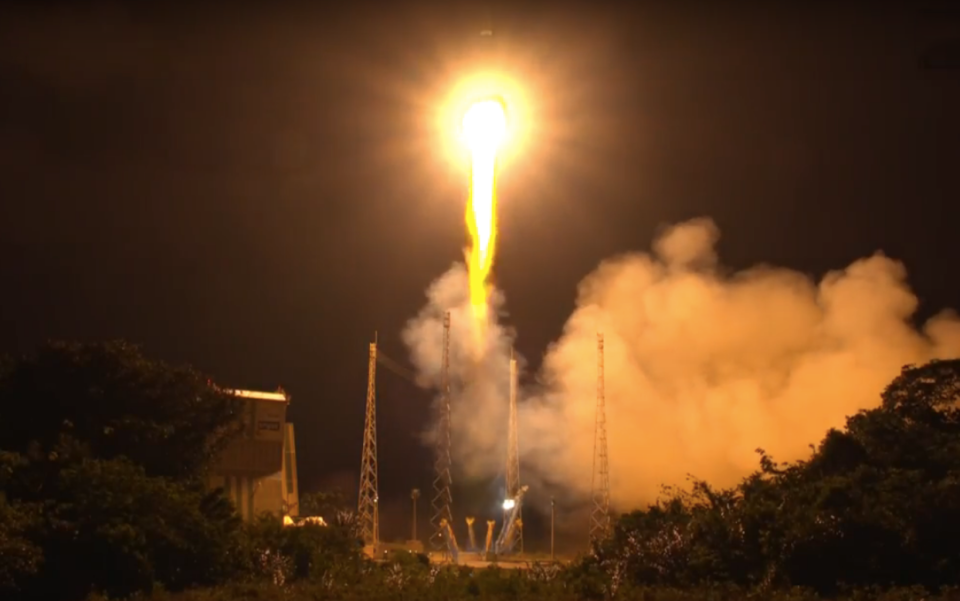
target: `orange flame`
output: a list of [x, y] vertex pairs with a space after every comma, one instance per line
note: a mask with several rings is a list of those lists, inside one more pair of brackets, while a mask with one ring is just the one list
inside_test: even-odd
[[466, 113], [463, 120], [463, 133], [471, 155], [471, 167], [470, 186], [466, 215], [466, 221], [471, 240], [471, 245], [467, 255], [470, 290], [470, 298], [475, 324], [478, 345], [483, 343], [488, 323], [489, 278], [493, 264], [497, 230], [496, 207], [496, 174], [497, 152], [506, 130], [506, 119], [503, 104], [496, 100], [485, 100], [473, 104]]

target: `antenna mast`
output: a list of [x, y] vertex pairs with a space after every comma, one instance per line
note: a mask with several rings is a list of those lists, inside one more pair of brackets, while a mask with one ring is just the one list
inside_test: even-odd
[[590, 525], [590, 539], [592, 544], [606, 537], [610, 531], [609, 498], [609, 474], [605, 406], [604, 367], [604, 339], [602, 333], [597, 333], [597, 378], [595, 426], [595, 437], [592, 482], [591, 486], [593, 503]]
[[441, 374], [441, 396], [440, 400], [435, 465], [434, 496], [432, 500], [433, 515], [430, 521], [433, 527], [432, 546], [437, 550], [446, 548], [444, 522], [452, 526], [453, 522], [451, 508], [452, 502], [451, 483], [450, 432], [450, 412], [449, 352], [450, 336], [450, 312], [445, 312], [443, 320], [443, 340]]
[[[508, 444], [505, 477], [505, 499], [514, 499], [520, 491], [520, 484], [518, 439], [517, 394], [518, 377], [516, 360], [512, 350], [509, 366], [509, 407], [508, 430]], [[516, 541], [522, 553], [523, 538], [522, 529], [518, 528], [515, 534]], [[512, 546], [513, 541], [506, 541], [507, 546]], [[521, 517], [519, 512], [516, 517], [519, 521]]]
[[379, 545], [378, 479], [376, 425], [376, 381], [377, 339], [375, 333], [375, 341], [369, 345], [368, 382], [366, 401], [366, 409], [358, 508], [358, 516], [361, 536], [365, 545]]

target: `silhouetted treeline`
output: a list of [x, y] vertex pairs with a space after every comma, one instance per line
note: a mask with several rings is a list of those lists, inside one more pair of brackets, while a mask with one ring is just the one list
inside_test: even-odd
[[734, 598], [747, 591], [761, 598], [812, 598], [813, 594], [866, 596], [867, 589], [901, 587], [891, 598], [920, 598], [922, 589], [949, 596], [960, 574], [960, 360], [909, 367], [883, 392], [881, 407], [851, 417], [843, 431], [829, 431], [807, 460], [780, 465], [760, 450], [759, 470], [725, 491], [696, 480], [690, 490], [667, 489], [659, 503], [619, 518], [612, 537], [570, 567], [538, 566], [525, 571], [428, 566], [423, 557], [399, 556], [382, 565], [362, 559], [352, 516], [339, 495], [306, 495], [301, 507], [324, 513], [331, 525], [284, 528], [275, 515], [244, 525], [222, 491], [208, 491], [207, 474], [216, 455], [239, 431], [240, 402], [218, 391], [202, 373], [145, 358], [135, 346], [113, 342], [100, 344], [49, 343], [29, 357], [0, 359], [0, 599], [74, 601], [100, 592], [111, 597], [204, 588], [204, 593], [183, 593], [183, 598], [225, 599], [250, 596], [292, 599], [671, 599]]
[[209, 378], [193, 370], [146, 359], [137, 348], [121, 342], [89, 345], [50, 343], [28, 357], [0, 361], [0, 598], [72, 601], [96, 591], [118, 596], [151, 591], [156, 585], [175, 590], [284, 573], [293, 578], [306, 576], [312, 564], [360, 557], [348, 522], [327, 527], [282, 528], [276, 516], [245, 527], [221, 490], [208, 491], [206, 474], [218, 452], [240, 431], [240, 402], [211, 385]]
[[906, 367], [882, 394], [882, 406], [848, 418], [844, 431], [830, 430], [807, 460], [778, 465], [760, 449], [760, 469], [732, 489], [717, 489], [702, 481], [693, 481], [692, 491], [666, 490], [662, 500], [650, 508], [621, 517], [611, 540], [600, 548], [594, 560], [631, 581], [676, 586], [730, 583], [749, 588], [805, 587], [826, 594], [864, 586], [922, 586], [933, 591], [960, 582], [960, 382], [960, 361], [938, 361], [919, 367]]

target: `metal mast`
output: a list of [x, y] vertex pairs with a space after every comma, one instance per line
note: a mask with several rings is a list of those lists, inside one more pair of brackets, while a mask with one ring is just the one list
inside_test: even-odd
[[366, 401], [366, 409], [358, 508], [358, 517], [361, 536], [365, 545], [377, 545], [379, 541], [378, 480], [376, 426], [376, 378], [377, 344], [375, 335], [375, 341], [369, 345], [368, 382]]
[[449, 370], [450, 313], [446, 312], [443, 319], [443, 339], [441, 373], [441, 395], [439, 409], [435, 466], [434, 495], [432, 501], [433, 514], [430, 521], [434, 531], [431, 537], [432, 546], [437, 550], [445, 548], [445, 530], [443, 522], [453, 525], [452, 511], [450, 440], [450, 393]]
[[[509, 407], [508, 430], [508, 444], [505, 475], [505, 499], [515, 499], [520, 489], [520, 484], [517, 415], [517, 392], [518, 382], [517, 363], [512, 350], [509, 366]], [[517, 544], [522, 551], [523, 538], [522, 529], [518, 528], [515, 535]], [[519, 512], [516, 519], [521, 519]], [[508, 546], [514, 541], [507, 541]]]
[[590, 530], [590, 538], [592, 544], [608, 536], [610, 530], [609, 499], [609, 474], [605, 406], [604, 373], [604, 348], [603, 333], [597, 333], [597, 391], [595, 422], [595, 437], [592, 482], [592, 490], [593, 508], [591, 513]]

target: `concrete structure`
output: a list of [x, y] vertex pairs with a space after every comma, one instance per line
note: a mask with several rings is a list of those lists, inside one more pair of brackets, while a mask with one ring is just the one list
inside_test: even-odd
[[265, 512], [275, 514], [279, 520], [284, 516], [298, 517], [299, 496], [296, 463], [294, 425], [286, 422], [286, 413], [290, 398], [284, 391], [266, 392], [243, 390], [228, 390], [246, 401], [243, 417], [244, 432], [226, 448], [218, 460], [210, 479], [211, 487], [222, 487], [245, 521]]

